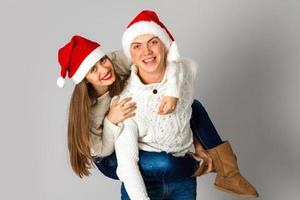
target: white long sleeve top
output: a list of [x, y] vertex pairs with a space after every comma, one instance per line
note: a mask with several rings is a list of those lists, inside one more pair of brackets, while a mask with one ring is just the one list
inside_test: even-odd
[[166, 115], [158, 115], [158, 109], [163, 96], [167, 90], [169, 76], [172, 72], [172, 65], [167, 67], [163, 80], [159, 83], [149, 84], [146, 85], [142, 83], [137, 75], [137, 68], [133, 64], [130, 78], [126, 88], [121, 94], [121, 98], [129, 96], [137, 103], [136, 115], [124, 121], [124, 125], [122, 131], [115, 144], [115, 148], [118, 161], [117, 175], [124, 184], [129, 195], [132, 200], [149, 200], [143, 179], [138, 167], [139, 153], [139, 149], [147, 151], [161, 152], [162, 150], [175, 156], [181, 156], [188, 152], [192, 146], [193, 142], [192, 132], [190, 128], [190, 119], [192, 111], [191, 105], [194, 98], [193, 93], [194, 81], [197, 69], [196, 64], [191, 61], [182, 59], [177, 63], [178, 81], [182, 83], [179, 92], [179, 100], [176, 109], [173, 113]]

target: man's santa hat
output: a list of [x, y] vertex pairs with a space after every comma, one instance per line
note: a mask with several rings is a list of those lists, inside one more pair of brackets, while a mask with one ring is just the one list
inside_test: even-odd
[[130, 59], [131, 59], [130, 50], [130, 46], [132, 42], [137, 36], [145, 34], [152, 34], [158, 37], [164, 44], [168, 51], [167, 57], [167, 61], [178, 61], [179, 57], [180, 57], [177, 45], [172, 35], [171, 34], [164, 25], [159, 19], [157, 15], [154, 11], [146, 10], [144, 10], [141, 12], [131, 21], [123, 35], [122, 40], [123, 49], [126, 56]]
[[96, 63], [98, 61], [106, 54], [100, 50], [100, 44], [89, 40], [81, 36], [76, 35], [72, 37], [70, 42], [68, 43], [58, 51], [58, 60], [61, 66], [61, 76], [57, 80], [57, 85], [61, 88], [63, 88], [65, 82], [65, 78], [68, 72], [68, 77], [73, 80], [76, 85], [81, 82], [89, 71]]

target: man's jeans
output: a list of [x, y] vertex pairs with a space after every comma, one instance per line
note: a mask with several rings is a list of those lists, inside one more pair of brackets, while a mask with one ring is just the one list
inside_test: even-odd
[[[139, 150], [139, 167], [145, 183], [148, 195], [151, 200], [179, 200], [196, 200], [196, 181], [195, 177], [191, 177], [196, 169], [198, 168], [198, 164], [196, 160], [189, 154], [181, 157], [175, 157], [170, 154], [163, 152], [150, 152]], [[114, 179], [118, 179], [117, 174], [116, 176], [117, 161], [115, 153], [107, 157], [102, 158], [98, 157], [95, 158], [95, 163], [99, 170], [106, 176]], [[122, 185], [121, 190], [121, 200], [130, 200], [123, 183]]]
[[[196, 200], [196, 191], [197, 187], [196, 178], [194, 177], [183, 178], [175, 180], [164, 180], [164, 179], [159, 181], [150, 179], [148, 180], [144, 177], [146, 187], [148, 195], [149, 196], [151, 200]], [[126, 191], [123, 183], [122, 182], [121, 191], [121, 200], [130, 200], [130, 199]]]

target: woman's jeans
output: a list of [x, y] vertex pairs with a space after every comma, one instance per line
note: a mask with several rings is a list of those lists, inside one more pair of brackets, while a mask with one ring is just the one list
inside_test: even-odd
[[[139, 153], [139, 166], [147, 187], [147, 192], [150, 193], [150, 188], [157, 188], [154, 193], [161, 197], [166, 195], [166, 199], [174, 199], [174, 197], [168, 196], [171, 190], [175, 190], [177, 183], [185, 184], [189, 187], [194, 184], [195, 180], [191, 177], [199, 165], [189, 154], [182, 157], [175, 157], [164, 152], [148, 152], [140, 150]], [[205, 109], [199, 101], [194, 100], [192, 107], [192, 116], [190, 122], [193, 133], [205, 149], [210, 149], [223, 143], [219, 135], [209, 117]], [[115, 153], [104, 158], [96, 157], [94, 162], [99, 170], [106, 176], [113, 179], [118, 179], [116, 173], [117, 165], [117, 161]], [[122, 190], [122, 198], [126, 199], [127, 195], [123, 185]], [[189, 197], [185, 198], [181, 198], [177, 197], [177, 199], [194, 199]], [[192, 191], [192, 197], [194, 194]]]
[[197, 138], [202, 145], [206, 150], [209, 149], [213, 148], [223, 143], [221, 139], [208, 114], [203, 106], [198, 100], [194, 100], [193, 104], [192, 105], [192, 116], [190, 122], [193, 133]]

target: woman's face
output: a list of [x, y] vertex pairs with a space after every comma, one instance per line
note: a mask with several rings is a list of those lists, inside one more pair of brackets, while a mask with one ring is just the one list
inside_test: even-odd
[[131, 44], [130, 49], [131, 56], [134, 63], [138, 68], [138, 69], [144, 73], [148, 74], [149, 73], [151, 74], [160, 72], [165, 66], [165, 47], [161, 40], [157, 37], [151, 34], [147, 34], [136, 37]]
[[113, 66], [111, 61], [105, 56], [102, 58], [93, 66], [85, 77], [88, 82], [91, 83], [94, 88], [98, 91], [103, 90], [107, 90], [108, 86], [112, 84], [115, 80], [115, 76]]

